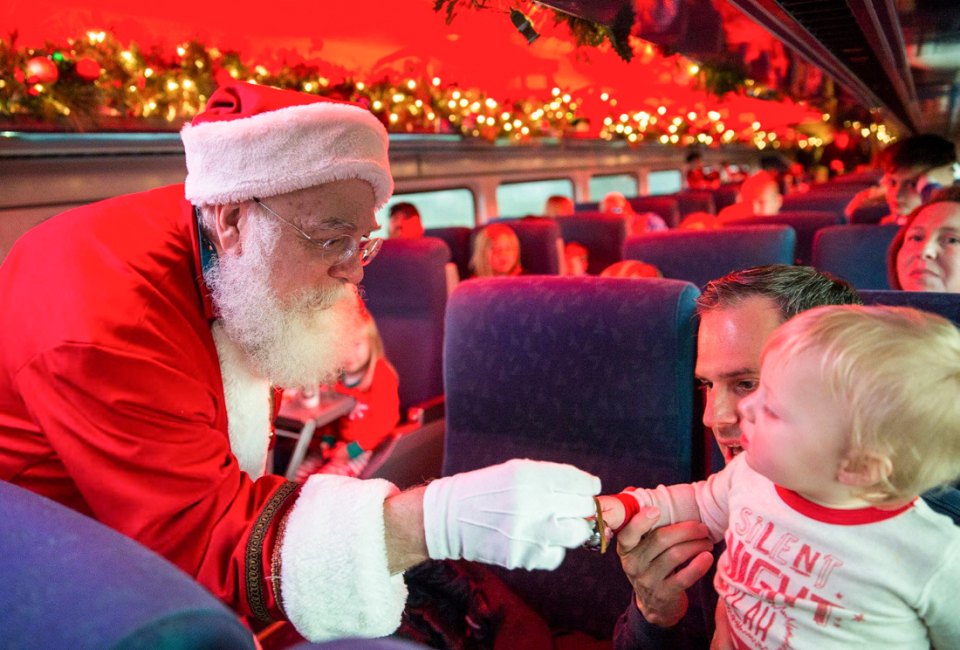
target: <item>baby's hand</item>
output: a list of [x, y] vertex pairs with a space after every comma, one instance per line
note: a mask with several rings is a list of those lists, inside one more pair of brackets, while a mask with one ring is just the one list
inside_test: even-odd
[[626, 520], [626, 509], [620, 499], [614, 495], [603, 495], [596, 497], [600, 505], [604, 527], [608, 530], [601, 531], [601, 534], [608, 535], [622, 527]]

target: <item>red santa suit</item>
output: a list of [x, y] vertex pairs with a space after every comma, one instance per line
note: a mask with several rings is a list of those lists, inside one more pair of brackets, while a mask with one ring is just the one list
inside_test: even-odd
[[[270, 391], [266, 384], [239, 371], [221, 374], [221, 365], [237, 354], [225, 343], [219, 351], [211, 327], [213, 313], [201, 279], [199, 231], [191, 204], [184, 200], [184, 186], [172, 186], [75, 209], [43, 223], [19, 238], [0, 270], [0, 477], [89, 515], [164, 555], [241, 613], [266, 619], [288, 617], [308, 639], [389, 634], [398, 624], [406, 594], [401, 576], [388, 575], [381, 504], [396, 488], [385, 481], [360, 481], [333, 476], [314, 476], [303, 486], [263, 473], [270, 432]], [[231, 391], [249, 406], [247, 415], [227, 414]]]

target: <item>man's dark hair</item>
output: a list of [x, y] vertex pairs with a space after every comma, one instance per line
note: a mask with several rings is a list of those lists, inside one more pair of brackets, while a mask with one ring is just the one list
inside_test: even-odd
[[419, 211], [412, 203], [406, 202], [400, 202], [393, 205], [390, 209], [389, 214], [389, 218], [399, 218], [404, 220], [415, 217], [420, 217]]
[[701, 315], [714, 310], [733, 307], [753, 296], [765, 296], [776, 302], [784, 320], [813, 307], [828, 305], [863, 304], [853, 287], [845, 281], [807, 266], [767, 265], [732, 272], [708, 283], [697, 300], [697, 314]]
[[687, 155], [685, 160], [687, 164], [691, 164], [697, 161], [702, 160], [702, 155], [698, 152], [692, 152]]
[[933, 134], [919, 134], [896, 142], [884, 149], [881, 155], [881, 165], [886, 173], [916, 167], [939, 167], [957, 162], [957, 155], [955, 145], [950, 141], [940, 136]]

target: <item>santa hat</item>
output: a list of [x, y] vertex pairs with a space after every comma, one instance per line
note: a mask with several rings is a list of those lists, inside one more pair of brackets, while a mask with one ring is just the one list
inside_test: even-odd
[[359, 179], [367, 181], [373, 188], [378, 208], [386, 203], [393, 191], [393, 180], [389, 169], [387, 133], [382, 124], [368, 111], [360, 106], [297, 92], [230, 80], [210, 96], [206, 109], [182, 129], [181, 134], [186, 156], [187, 173], [184, 197], [195, 205], [236, 203], [251, 199], [274, 196], [338, 180]]

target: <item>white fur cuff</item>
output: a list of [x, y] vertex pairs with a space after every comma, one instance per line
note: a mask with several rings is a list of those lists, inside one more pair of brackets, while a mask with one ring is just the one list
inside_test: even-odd
[[391, 577], [388, 567], [384, 534], [383, 505], [385, 499], [399, 491], [394, 485], [384, 480], [361, 480], [333, 475], [313, 475], [305, 484], [288, 517], [281, 550], [281, 587], [284, 610], [299, 633], [309, 640], [318, 641], [351, 636], [380, 637], [392, 633], [399, 626], [407, 595], [402, 573]]

